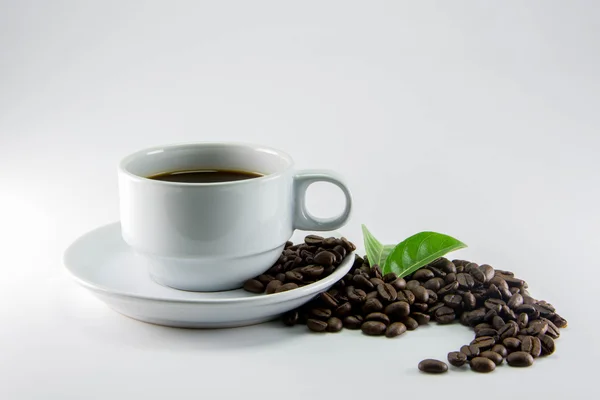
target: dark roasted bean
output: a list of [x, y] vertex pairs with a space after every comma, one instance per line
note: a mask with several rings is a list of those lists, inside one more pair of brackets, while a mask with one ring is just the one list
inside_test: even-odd
[[456, 267], [454, 263], [447, 259], [443, 258], [442, 258], [433, 263], [432, 263], [435, 267], [439, 268], [444, 272], [448, 274], [451, 273], [456, 273]]
[[398, 293], [398, 300], [402, 300], [407, 301], [411, 306], [415, 301], [415, 297], [411, 290], [406, 289], [399, 292]]
[[464, 265], [464, 269], [466, 273], [470, 273], [473, 270], [478, 269], [478, 264], [471, 262], [469, 262]]
[[465, 292], [462, 296], [463, 304], [463, 308], [466, 310], [473, 310], [476, 306], [476, 299], [474, 295], [470, 292]]
[[435, 304], [438, 300], [438, 295], [432, 290], [427, 288], [428, 298], [427, 304], [430, 305]]
[[369, 291], [373, 290], [374, 286], [370, 280], [366, 277], [363, 275], [354, 275], [353, 280], [353, 282], [354, 286], [365, 290]]
[[395, 273], [391, 272], [386, 274], [382, 278], [385, 283], [390, 283], [397, 279], [397, 275]]
[[371, 267], [370, 273], [371, 277], [382, 279], [383, 277], [382, 271], [379, 265], [375, 265]]
[[547, 322], [540, 320], [534, 320], [536, 321], [531, 321], [528, 325], [528, 327], [524, 330], [523, 334], [529, 335], [536, 336], [544, 334], [547, 332], [548, 326]]
[[493, 361], [488, 358], [484, 357], [474, 357], [470, 362], [470, 366], [472, 370], [477, 372], [484, 373], [488, 373], [494, 371], [496, 365]]
[[299, 287], [298, 284], [294, 283], [286, 283], [276, 288], [275, 293], [279, 293], [295, 289]]
[[335, 254], [329, 251], [321, 251], [314, 256], [314, 262], [320, 265], [326, 266], [330, 266], [331, 265], [335, 262], [336, 258]]
[[517, 317], [513, 310], [511, 309], [506, 305], [503, 305], [500, 314], [505, 320], [509, 320], [516, 321], [517, 319]]
[[459, 367], [463, 365], [467, 362], [467, 356], [463, 353], [458, 351], [448, 352], [447, 358], [449, 363], [454, 366]]
[[368, 314], [381, 311], [383, 307], [382, 303], [376, 298], [370, 298], [372, 299], [367, 299], [364, 304], [362, 309], [364, 314]]
[[445, 284], [445, 282], [442, 278], [438, 277], [433, 277], [435, 278], [430, 279], [423, 284], [423, 287], [430, 290], [437, 291]]
[[278, 288], [284, 284], [279, 280], [273, 280], [267, 284], [265, 292], [266, 294], [270, 294], [275, 293]]
[[243, 286], [244, 290], [254, 293], [263, 293], [265, 286], [262, 282], [256, 279], [250, 279], [245, 282]]
[[448, 273], [444, 278], [445, 285], [456, 281], [456, 273]]
[[421, 285], [422, 284], [418, 281], [413, 279], [413, 280], [408, 281], [406, 285], [406, 289], [411, 290], [417, 287], [420, 287]]
[[512, 297], [512, 294], [508, 288], [500, 287], [498, 289], [500, 292], [503, 299], [507, 301]]
[[407, 329], [411, 331], [417, 329], [419, 325], [417, 321], [409, 316], [409, 317], [404, 318], [401, 322], [405, 325]]
[[326, 327], [327, 332], [338, 332], [342, 330], [343, 325], [342, 321], [338, 318], [336, 317], [332, 317], [327, 320], [327, 329]]
[[437, 322], [441, 324], [447, 324], [452, 322], [455, 318], [455, 313], [453, 309], [446, 306], [442, 306], [444, 307], [441, 307], [435, 311], [434, 316]]
[[441, 361], [433, 359], [426, 359], [421, 361], [418, 365], [419, 370], [426, 373], [433, 373], [437, 374], [447, 372], [448, 368], [447, 364]]
[[410, 312], [410, 307], [408, 303], [404, 301], [397, 301], [385, 306], [384, 313], [389, 316], [393, 320], [399, 320], [404, 318], [408, 316]]
[[444, 296], [443, 300], [446, 305], [447, 306], [453, 309], [456, 309], [461, 307], [462, 303], [463, 300], [461, 295], [457, 294], [448, 294]]
[[495, 329], [491, 328], [486, 328], [476, 331], [475, 337], [483, 337], [488, 336], [495, 337], [497, 336], [497, 332]]
[[369, 280], [373, 286], [373, 288], [374, 288], [380, 284], [382, 284], [387, 283], [383, 280], [378, 278], [370, 278]]
[[502, 357], [506, 357], [508, 354], [507, 348], [500, 344], [497, 344], [492, 347], [491, 351], [495, 352], [502, 356]]
[[517, 351], [512, 353], [507, 356], [507, 362], [510, 366], [515, 367], [527, 367], [532, 365], [534, 361], [532, 355], [526, 352], [522, 351]]
[[415, 297], [415, 302], [418, 303], [427, 303], [428, 299], [429, 299], [429, 295], [428, 291], [424, 287], [420, 286], [417, 287], [411, 290]]
[[274, 276], [267, 274], [260, 274], [257, 279], [264, 285], [266, 285], [271, 281], [275, 279]]
[[361, 325], [361, 329], [364, 334], [374, 336], [382, 335], [386, 330], [386, 328], [387, 328], [385, 324], [379, 321], [366, 321]]
[[405, 325], [401, 322], [394, 322], [388, 326], [385, 332], [385, 336], [389, 338], [395, 337], [400, 335], [406, 332], [407, 329]]
[[486, 278], [486, 282], [488, 282], [495, 276], [495, 272], [493, 268], [489, 265], [485, 264], [479, 266], [479, 270], [483, 272]]
[[390, 324], [390, 320], [388, 316], [380, 312], [374, 312], [369, 314], [365, 317], [365, 321], [378, 321], [388, 325]]
[[476, 284], [483, 285], [486, 281], [486, 277], [484, 273], [480, 270], [477, 268], [475, 268], [469, 271], [469, 272]]
[[[516, 307], [515, 311], [518, 313], [527, 313], [530, 321], [538, 319], [540, 315], [539, 311], [535, 308], [535, 304], [529, 304], [525, 303], [520, 306]], [[525, 300], [525, 295], [524, 298]]]
[[316, 235], [307, 235], [304, 240], [307, 245], [312, 246], [320, 246], [323, 242], [324, 238], [320, 236]]
[[539, 357], [541, 354], [541, 342], [538, 337], [530, 336], [525, 336], [521, 343], [521, 350], [530, 354], [535, 358]]
[[380, 298], [387, 303], [395, 301], [398, 297], [397, 292], [391, 284], [387, 284], [379, 285], [377, 287], [377, 291], [379, 295]]
[[399, 277], [390, 283], [394, 288], [395, 289], [398, 291], [406, 289], [406, 281], [402, 278]]
[[430, 320], [430, 316], [427, 314], [422, 313], [418, 312], [414, 312], [410, 314], [412, 318], [416, 320], [419, 325], [423, 325], [428, 324]]
[[367, 293], [366, 301], [367, 300], [375, 298], [378, 298], [378, 294], [377, 291], [374, 291]]
[[415, 303], [410, 306], [411, 307], [411, 311], [418, 312], [423, 312], [423, 313], [427, 311], [429, 306], [428, 305], [427, 303]]
[[545, 318], [541, 318], [540, 320], [545, 323], [547, 324], [547, 329], [545, 334], [549, 336], [554, 339], [557, 339], [560, 335], [560, 331], [558, 327], [550, 320]]
[[434, 277], [434, 273], [430, 270], [426, 268], [422, 268], [418, 270], [413, 274], [413, 279], [420, 281], [426, 281]]
[[502, 340], [502, 343], [509, 353], [510, 352], [516, 351], [520, 350], [521, 345], [521, 341], [518, 339], [513, 337], [509, 337]]
[[359, 304], [363, 303], [366, 299], [367, 295], [362, 289], [358, 289], [352, 286], [348, 286], [346, 289], [346, 294], [350, 302], [355, 304]]
[[310, 314], [312, 318], [315, 318], [325, 320], [331, 317], [332, 311], [326, 308], [314, 308], [310, 310]]
[[554, 341], [550, 336], [546, 335], [540, 335], [539, 338], [541, 342], [542, 351], [541, 354], [542, 356], [551, 355], [555, 350], [555, 345]]
[[514, 321], [510, 321], [507, 323], [498, 330], [498, 334], [502, 340], [509, 337], [515, 337], [519, 332], [518, 326]]
[[559, 328], [562, 329], [562, 328], [566, 328], [568, 324], [567, 320], [557, 314], [556, 314], [552, 317], [551, 321]]
[[492, 320], [492, 326], [497, 330], [501, 329], [505, 324], [505, 321], [499, 316], [494, 316]]
[[295, 309], [284, 314], [282, 318], [283, 323], [288, 326], [293, 326], [298, 322], [299, 316], [297, 311]]
[[478, 324], [484, 321], [484, 318], [486, 314], [485, 310], [481, 308], [475, 310], [462, 313], [465, 317], [465, 321], [468, 325], [473, 326]]
[[281, 282], [282, 283], [284, 282], [286, 278], [285, 273], [281, 272], [275, 275], [275, 280], [277, 280]]
[[499, 299], [491, 298], [492, 299], [485, 300], [484, 304], [486, 308], [490, 310], [494, 310], [498, 313], [500, 313], [502, 306], [506, 304], [503, 300]]
[[503, 276], [504, 280], [505, 280], [509, 287], [521, 287], [526, 285], [525, 281], [515, 278], [512, 276]]
[[435, 277], [444, 277], [446, 274], [447, 273], [438, 268], [430, 265], [429, 267], [427, 268], [433, 272]]
[[485, 322], [477, 324], [473, 327], [475, 332], [478, 332], [484, 329], [493, 329], [493, 326], [489, 323]]
[[469, 344], [479, 347], [481, 351], [489, 349], [494, 345], [496, 341], [495, 340], [492, 336], [479, 336], [481, 337], [477, 337]]
[[493, 361], [495, 365], [499, 365], [502, 364], [503, 360], [503, 356], [493, 351], [488, 350], [481, 353], [480, 356], [483, 357], [487, 358]]
[[325, 292], [320, 294], [320, 298], [322, 303], [326, 306], [330, 308], [335, 308], [339, 305], [337, 299], [329, 293]]
[[453, 282], [446, 285], [437, 292], [438, 297], [442, 297], [448, 294], [455, 293], [457, 289], [458, 291], [459, 285], [458, 281]]
[[489, 281], [490, 285], [492, 284], [496, 286], [498, 288], [503, 287], [507, 289], [508, 289], [508, 285], [506, 281], [500, 276], [497, 275]]
[[350, 314], [352, 310], [352, 305], [348, 302], [344, 302], [335, 309], [335, 315], [339, 317], [344, 317]]
[[300, 270], [300, 271], [305, 277], [312, 278], [317, 278], [321, 276], [324, 272], [324, 270], [323, 266], [317, 265], [309, 265], [304, 267], [303, 266]]
[[527, 326], [529, 322], [528, 314], [526, 313], [520, 313], [517, 320], [518, 325], [519, 329], [525, 329]]
[[463, 290], [467, 290], [473, 288], [475, 284], [473, 277], [470, 274], [466, 273], [458, 273], [457, 276], [457, 281], [459, 285], [459, 288]]
[[303, 276], [301, 273], [294, 271], [287, 271], [285, 274], [286, 278], [286, 282], [294, 282], [299, 283], [303, 281]]
[[507, 303], [508, 307], [511, 307], [509, 308], [514, 309], [518, 307], [523, 304], [523, 298], [521, 294], [517, 293], [513, 294]]
[[306, 322], [307, 327], [312, 331], [317, 332], [323, 332], [327, 329], [328, 325], [327, 322], [321, 320], [315, 319], [308, 319]]

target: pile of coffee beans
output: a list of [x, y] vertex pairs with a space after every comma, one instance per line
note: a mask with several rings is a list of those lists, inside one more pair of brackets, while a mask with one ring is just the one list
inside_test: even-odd
[[296, 245], [288, 241], [281, 255], [274, 265], [268, 269], [265, 273], [245, 282], [243, 288], [247, 291], [255, 293], [264, 293], [269, 294], [287, 291], [312, 283], [329, 275], [341, 264], [346, 255], [355, 250], [356, 246], [345, 238], [337, 238], [331, 237], [325, 238], [315, 235], [310, 235], [305, 237], [304, 243]]

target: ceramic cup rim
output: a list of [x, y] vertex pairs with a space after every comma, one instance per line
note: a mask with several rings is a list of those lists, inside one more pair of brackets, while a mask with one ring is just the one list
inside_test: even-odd
[[[124, 157], [118, 164], [118, 172], [134, 181], [163, 186], [184, 187], [212, 187], [233, 186], [253, 184], [275, 179], [281, 176], [287, 171], [294, 167], [294, 162], [291, 156], [284, 151], [260, 144], [241, 142], [196, 141], [198, 142], [190, 142], [174, 143], [149, 147], [135, 151]], [[150, 156], [159, 152], [170, 151], [187, 148], [214, 147], [244, 148], [277, 156], [285, 162], [285, 167], [280, 168], [275, 171], [256, 178], [244, 180], [221, 182], [198, 183], [165, 181], [153, 179], [132, 172], [128, 168], [133, 161]]]

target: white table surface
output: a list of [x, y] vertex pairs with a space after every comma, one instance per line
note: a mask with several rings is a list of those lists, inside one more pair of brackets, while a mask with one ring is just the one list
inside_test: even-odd
[[[595, 1], [417, 2], [167, 2], [0, 2], [0, 246], [2, 257], [0, 285], [0, 399], [326, 398], [363, 398], [375, 394], [395, 399], [407, 394], [458, 396], [483, 392], [491, 398], [543, 393], [549, 398], [593, 397], [599, 360], [598, 313], [591, 304], [597, 297], [599, 232], [600, 172], [600, 8]], [[304, 326], [288, 329], [277, 323], [220, 331], [172, 329], [143, 323], [118, 315], [71, 280], [61, 264], [62, 250], [84, 232], [118, 219], [116, 164], [127, 153], [151, 145], [198, 140], [260, 142], [292, 152], [299, 168], [331, 168], [345, 174], [354, 193], [355, 207], [351, 222], [340, 231], [358, 243], [363, 222], [384, 242], [395, 242], [424, 229], [452, 234], [470, 246], [454, 255], [513, 271], [528, 281], [533, 295], [553, 303], [570, 324], [558, 341], [556, 354], [525, 370], [502, 367], [490, 375], [455, 372], [435, 377], [418, 373], [417, 363], [426, 357], [440, 358], [472, 339], [472, 332], [461, 326], [420, 328], [394, 340], [366, 337], [357, 332], [323, 335], [309, 334]], [[341, 206], [341, 194], [324, 184], [311, 188], [309, 206], [319, 215], [332, 215]]]

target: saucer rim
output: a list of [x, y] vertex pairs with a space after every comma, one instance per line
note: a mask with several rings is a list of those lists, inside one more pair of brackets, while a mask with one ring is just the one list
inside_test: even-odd
[[[72, 278], [80, 285], [89, 289], [94, 292], [98, 292], [103, 294], [125, 298], [139, 299], [153, 301], [186, 304], [213, 304], [236, 303], [251, 303], [257, 305], [266, 304], [270, 304], [274, 302], [280, 303], [296, 299], [300, 297], [319, 293], [333, 281], [334, 283], [342, 279], [351, 268], [354, 262], [355, 255], [355, 251], [348, 253], [341, 263], [332, 274], [316, 282], [291, 290], [285, 292], [269, 294], [255, 294], [248, 292], [249, 297], [238, 297], [219, 299], [176, 299], [161, 297], [150, 296], [112, 289], [102, 286], [79, 277], [75, 272], [69, 260], [70, 254], [79, 245], [90, 237], [102, 230], [106, 229], [110, 229], [118, 225], [118, 231], [121, 231], [120, 222], [116, 221], [95, 228], [79, 236], [67, 247], [63, 253], [62, 262], [64, 267]], [[163, 286], [156, 282], [148, 275], [148, 277], [154, 284]], [[193, 293], [214, 293], [212, 292], [190, 292]], [[177, 289], [171, 288], [164, 286], [174, 291], [180, 291]]]

